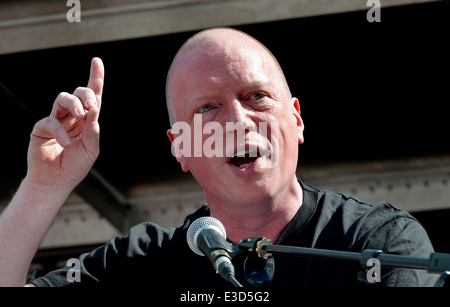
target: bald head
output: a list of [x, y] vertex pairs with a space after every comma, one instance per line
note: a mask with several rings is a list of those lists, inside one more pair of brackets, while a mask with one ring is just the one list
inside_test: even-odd
[[278, 81], [282, 83], [283, 90], [290, 96], [289, 88], [283, 72], [278, 62], [271, 52], [262, 44], [254, 38], [243, 32], [229, 28], [215, 28], [202, 31], [193, 36], [184, 43], [175, 56], [167, 76], [166, 85], [166, 101], [171, 125], [177, 121], [177, 111], [174, 106], [173, 100], [173, 92], [177, 82], [184, 78], [173, 78], [182, 71], [186, 71], [186, 65], [193, 66], [193, 62], [198, 61], [200, 62], [206, 59], [216, 59], [219, 61], [233, 56], [239, 53], [245, 52], [253, 57], [261, 57], [267, 65], [271, 65], [276, 75]]

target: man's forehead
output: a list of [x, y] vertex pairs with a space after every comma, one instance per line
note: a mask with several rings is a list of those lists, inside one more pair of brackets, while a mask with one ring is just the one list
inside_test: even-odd
[[[256, 84], [261, 84], [271, 80], [274, 86], [288, 87], [281, 83], [285, 80], [281, 69], [277, 61], [270, 51], [257, 40], [245, 33], [232, 29], [214, 29], [202, 32], [189, 39], [180, 49], [175, 58], [169, 71], [166, 87], [168, 100], [169, 114], [175, 115], [175, 108], [171, 106], [175, 98], [185, 97], [186, 93], [186, 86], [190, 87], [190, 91], [192, 94], [192, 88], [194, 79], [203, 78], [212, 78], [217, 77], [220, 73], [225, 78], [234, 73], [234, 80], [242, 80], [246, 79]], [[209, 69], [211, 74], [206, 73], [201, 76], [201, 72], [208, 72]], [[231, 68], [228, 70], [220, 70], [224, 67]]]
[[180, 65], [179, 69], [174, 78], [174, 86], [184, 88], [183, 92], [184, 94], [187, 86], [192, 94], [196, 94], [195, 101], [199, 95], [203, 101], [206, 96], [210, 95], [209, 90], [218, 90], [223, 87], [241, 88], [261, 86], [267, 84], [272, 74], [269, 67], [267, 67], [267, 62], [261, 57], [252, 53], [251, 51], [241, 49], [235, 52], [215, 54], [203, 54], [199, 53], [192, 56], [192, 58], [187, 57], [184, 65]]
[[[235, 79], [239, 79], [243, 77], [250, 76], [257, 74], [269, 74], [271, 68], [276, 68], [271, 63], [270, 59], [263, 49], [258, 46], [253, 45], [242, 45], [224, 42], [223, 45], [210, 46], [203, 48], [199, 45], [180, 56], [178, 63], [173, 67], [173, 71], [179, 78], [175, 77], [179, 82], [188, 81], [185, 79], [200, 75], [204, 78], [212, 77], [216, 77], [222, 73], [233, 75]], [[258, 80], [261, 82], [264, 80]]]

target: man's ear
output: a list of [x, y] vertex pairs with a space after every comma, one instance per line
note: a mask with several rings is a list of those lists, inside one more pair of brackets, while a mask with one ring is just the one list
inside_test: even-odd
[[189, 172], [189, 169], [187, 165], [186, 160], [183, 154], [182, 149], [177, 142], [175, 142], [176, 137], [175, 136], [172, 132], [172, 128], [171, 128], [167, 130], [167, 135], [172, 144], [171, 149], [172, 153], [176, 158], [181, 167], [184, 172]]
[[303, 135], [304, 129], [304, 125], [303, 121], [301, 117], [301, 113], [299, 101], [297, 98], [293, 97], [291, 100], [293, 112], [294, 117], [295, 117], [297, 122], [298, 140], [299, 144], [302, 144], [304, 141], [304, 133]]

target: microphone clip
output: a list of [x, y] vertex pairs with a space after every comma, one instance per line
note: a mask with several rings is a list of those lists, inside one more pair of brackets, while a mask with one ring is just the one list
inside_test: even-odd
[[259, 237], [257, 238], [248, 238], [241, 241], [237, 244], [238, 249], [242, 252], [255, 255], [259, 258], [266, 260], [273, 255], [265, 250], [265, 246], [270, 245], [271, 245], [271, 240], [264, 237]]

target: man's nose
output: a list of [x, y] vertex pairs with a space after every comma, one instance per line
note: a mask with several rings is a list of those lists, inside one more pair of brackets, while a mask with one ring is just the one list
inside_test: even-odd
[[252, 120], [250, 114], [251, 111], [245, 108], [242, 104], [238, 99], [232, 99], [227, 105], [227, 110], [225, 118], [225, 122], [230, 122], [230, 123], [242, 125], [245, 129], [252, 130], [255, 124]]

